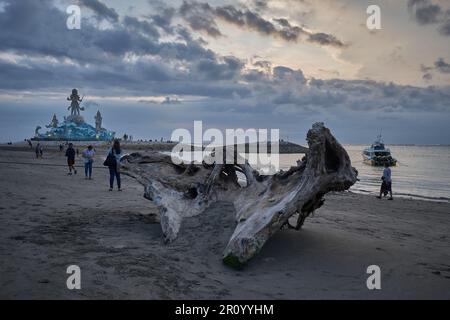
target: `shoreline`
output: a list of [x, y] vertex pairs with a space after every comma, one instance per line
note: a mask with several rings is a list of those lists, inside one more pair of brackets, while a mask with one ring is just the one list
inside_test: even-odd
[[[164, 153], [171, 149], [168, 147], [174, 145], [172, 143], [150, 142], [135, 142], [131, 143], [124, 143], [124, 149], [129, 152], [127, 153], [138, 152], [156, 151]], [[450, 197], [434, 197], [411, 193], [394, 192], [394, 198], [418, 200], [441, 203], [450, 203]], [[34, 149], [31, 149], [24, 143], [13, 145], [0, 145], [0, 150], [6, 151], [34, 153]], [[59, 142], [49, 141], [47, 147], [47, 149], [43, 151], [52, 154], [60, 154], [58, 147], [60, 143]], [[352, 193], [371, 196], [372, 195], [376, 196], [379, 192], [362, 189], [352, 189], [354, 186], [347, 191]], [[109, 143], [97, 141], [96, 148], [101, 156], [104, 154], [109, 147]], [[33, 157], [31, 158], [29, 165], [38, 165]], [[80, 148], [88, 145], [88, 142], [81, 142]], [[102, 165], [97, 163], [97, 167], [93, 168], [104, 168]], [[65, 166], [65, 162], [61, 162], [59, 166]], [[83, 165], [78, 164], [76, 167], [83, 168]], [[10, 165], [15, 165], [12, 161]], [[5, 161], [0, 163], [7, 164]]]
[[[438, 198], [429, 197], [420, 195], [413, 194], [395, 193], [394, 191], [394, 198], [406, 199], [410, 200], [425, 201], [441, 203], [450, 203], [450, 198], [446, 198], [442, 197]], [[64, 164], [44, 163], [28, 162], [14, 162], [0, 161], [0, 164], [9, 165], [21, 165], [42, 166], [63, 167], [67, 166]], [[346, 192], [353, 193], [358, 195], [371, 196], [376, 197], [377, 193], [367, 190], [360, 190], [350, 189]], [[93, 169], [107, 169], [106, 167], [97, 165], [98, 166], [93, 166]], [[76, 164], [75, 167], [81, 170], [85, 167], [82, 165]]]
[[[393, 195], [394, 195], [394, 199], [398, 198], [402, 199], [406, 199], [420, 201], [425, 201], [441, 203], [450, 203], [450, 198], [441, 197], [437, 198], [413, 194], [397, 193], [394, 192]], [[376, 196], [378, 195], [374, 192], [367, 190], [355, 190], [350, 188], [349, 192], [351, 193], [364, 195], [369, 196], [374, 195], [372, 196]]]

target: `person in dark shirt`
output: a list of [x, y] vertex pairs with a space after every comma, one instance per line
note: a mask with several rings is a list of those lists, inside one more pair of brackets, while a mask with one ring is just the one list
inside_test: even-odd
[[115, 165], [109, 166], [110, 180], [110, 187], [109, 191], [113, 191], [114, 178], [116, 178], [117, 183], [118, 191], [122, 191], [121, 186], [120, 165], [120, 161], [123, 155], [120, 144], [120, 141], [116, 139], [113, 143], [113, 146], [109, 149], [108, 154], [113, 156], [116, 160], [114, 164]]
[[70, 143], [67, 150], [66, 151], [67, 163], [69, 168], [69, 172], [68, 175], [72, 175], [72, 169], [74, 172], [74, 174], [77, 174], [77, 170], [75, 168], [75, 155], [76, 153], [73, 147], [73, 145], [74, 144]]
[[38, 143], [35, 148], [35, 152], [37, 160], [39, 157], [41, 152], [40, 151], [41, 148], [40, 143]]

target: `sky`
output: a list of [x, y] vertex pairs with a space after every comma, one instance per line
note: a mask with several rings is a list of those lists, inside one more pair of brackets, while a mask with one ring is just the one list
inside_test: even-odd
[[[370, 144], [381, 130], [387, 144], [450, 144], [450, 0], [219, 0], [210, 1], [156, 0], [0, 0], [0, 142], [17, 141], [32, 137], [36, 127], [49, 124], [54, 113], [60, 120], [68, 114], [66, 98], [75, 87], [84, 98], [84, 118], [93, 125], [97, 109], [103, 114], [103, 126], [122, 135], [126, 133], [137, 139], [169, 138], [176, 128], [193, 129], [194, 120], [202, 120], [204, 128], [230, 129], [234, 128], [279, 129], [281, 138], [304, 144], [307, 130], [317, 121], [324, 122], [342, 143]], [[81, 29], [67, 29], [67, 7], [74, 4], [81, 8]], [[368, 5], [379, 5], [381, 29], [370, 30], [366, 25]]]

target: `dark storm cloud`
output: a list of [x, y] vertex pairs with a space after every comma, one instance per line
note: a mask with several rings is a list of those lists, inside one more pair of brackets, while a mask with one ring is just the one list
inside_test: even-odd
[[98, 29], [87, 21], [83, 21], [81, 30], [67, 30], [66, 25], [67, 15], [53, 6], [50, 1], [37, 2], [33, 0], [23, 0], [21, 1], [7, 1], [4, 9], [0, 14], [0, 50], [17, 52], [24, 54], [43, 56], [50, 56], [56, 58], [69, 58], [81, 63], [110, 63], [122, 58], [126, 53], [157, 55], [167, 59], [172, 58], [190, 61], [202, 58], [215, 59], [215, 54], [210, 50], [204, 48], [198, 41], [183, 35], [184, 42], [165, 42], [159, 41], [158, 33], [151, 24], [131, 17], [125, 17], [122, 23], [118, 23], [107, 29]]
[[433, 78], [432, 74], [428, 73], [424, 73], [426, 74], [423, 74], [422, 79], [426, 81], [429, 81], [433, 79]]
[[119, 16], [115, 10], [106, 6], [104, 3], [98, 0], [80, 0], [80, 3], [94, 12], [99, 19], [105, 19], [113, 22], [117, 22], [119, 18]]
[[298, 41], [300, 37], [300, 36], [309, 34], [303, 28], [296, 26], [292, 26], [288, 20], [283, 18], [278, 18], [280, 19], [274, 19], [274, 21], [278, 23], [282, 28], [282, 29], [278, 31], [280, 32], [280, 36], [284, 39], [288, 41]]
[[306, 80], [302, 71], [300, 70], [294, 70], [290, 68], [282, 66], [277, 66], [273, 68], [273, 75], [274, 79], [279, 80], [285, 80], [290, 81], [294, 80], [299, 83], [304, 83]]
[[36, 92], [52, 90], [58, 92], [74, 87], [87, 87], [101, 95], [113, 95], [117, 96], [126, 95], [176, 95], [181, 96], [185, 95], [227, 99], [237, 96], [244, 97], [250, 95], [251, 89], [245, 86], [236, 84], [228, 80], [237, 75], [238, 71], [228, 71], [227, 67], [234, 62], [216, 62], [212, 60], [201, 64], [206, 69], [198, 70], [193, 66], [192, 71], [188, 74], [173, 69], [164, 63], [148, 61], [143, 61], [128, 65], [99, 65], [92, 67], [75, 66], [41, 61], [35, 63], [31, 62], [18, 64], [0, 59], [0, 90], [24, 90]]
[[241, 27], [245, 26], [246, 23], [245, 18], [243, 12], [242, 12], [233, 6], [229, 5], [230, 6], [225, 6], [216, 8], [215, 10], [215, 14], [227, 22], [234, 24]]
[[440, 57], [434, 62], [433, 66], [426, 66], [422, 64], [420, 67], [421, 72], [423, 73], [422, 78], [426, 81], [430, 81], [433, 77], [433, 73], [437, 71], [438, 72], [442, 74], [450, 74], [450, 64], [446, 62], [445, 62], [444, 58]]
[[188, 22], [190, 26], [193, 30], [202, 31], [206, 32], [209, 36], [216, 37], [223, 36], [219, 30], [212, 14], [212, 9], [210, 5], [206, 3], [190, 2], [184, 1], [180, 8], [179, 7], [179, 12], [184, 19], [184, 20]]
[[273, 20], [277, 22], [284, 28], [279, 31], [283, 34], [283, 38], [287, 40], [293, 40], [297, 41], [301, 36], [306, 35], [309, 42], [319, 44], [323, 46], [345, 47], [347, 45], [338, 39], [333, 35], [321, 32], [317, 33], [310, 32], [300, 27], [296, 26], [292, 26], [287, 19], [282, 18]]
[[21, 1], [6, 1], [4, 8], [0, 15], [0, 50], [18, 52], [22, 54], [49, 56], [57, 58], [69, 58], [80, 61], [93, 61], [97, 60], [103, 56], [102, 50], [94, 45], [94, 42], [100, 39], [105, 33], [100, 32], [89, 24], [83, 22], [83, 27], [80, 31], [68, 30], [66, 27], [66, 22], [67, 16], [61, 11], [54, 7], [50, 1], [43, 1], [39, 2], [31, 0], [25, 0]]
[[155, 10], [159, 13], [152, 15], [148, 16], [148, 18], [152, 21], [154, 25], [160, 28], [169, 34], [173, 34], [174, 30], [174, 29], [172, 25], [172, 20], [174, 16], [176, 11], [174, 8], [166, 7], [161, 7], [163, 8], [158, 8]]
[[431, 3], [433, 2], [426, 0], [408, 0], [408, 6], [413, 13], [415, 18], [419, 24], [430, 24], [437, 23], [439, 16], [442, 12], [441, 6]]
[[446, 36], [450, 36], [450, 8], [444, 8], [439, 3], [435, 3], [431, 0], [408, 0], [408, 7], [411, 13], [417, 22], [422, 25], [437, 24], [438, 26], [438, 30], [442, 35]]
[[254, 66], [264, 69], [267, 73], [270, 73], [272, 67], [272, 63], [269, 61], [265, 60], [261, 60], [253, 63], [253, 67]]
[[234, 57], [224, 57], [223, 63], [218, 63], [213, 60], [203, 60], [199, 61], [196, 67], [197, 71], [204, 79], [209, 80], [229, 80], [234, 79], [241, 74], [241, 72], [244, 66], [244, 63]]
[[267, 9], [268, 5], [268, 0], [253, 0], [253, 3], [256, 9], [258, 10], [262, 10]]
[[123, 24], [127, 27], [136, 30], [140, 32], [144, 32], [147, 35], [153, 38], [158, 39], [160, 35], [159, 34], [158, 30], [154, 27], [155, 26], [147, 21], [143, 21], [139, 20], [135, 17], [125, 16], [123, 20]]
[[445, 62], [443, 58], [439, 58], [434, 64], [434, 65], [436, 69], [437, 70], [442, 73], [450, 73], [450, 64]]
[[278, 18], [280, 19], [275, 19], [273, 20], [277, 22], [283, 27], [290, 28], [291, 26], [290, 22], [286, 19], [284, 18]]
[[314, 34], [310, 34], [308, 39], [310, 42], [317, 43], [324, 46], [344, 47], [346, 45], [334, 36], [329, 34], [321, 33], [312, 33]]
[[262, 34], [278, 37], [286, 41], [300, 41], [303, 36], [307, 36], [307, 41], [325, 46], [344, 47], [344, 43], [331, 34], [321, 33], [315, 33], [309, 32], [298, 26], [292, 25], [286, 18], [279, 18], [272, 20], [277, 23], [277, 25], [265, 19], [258, 14], [247, 9], [245, 10], [240, 10], [230, 5], [228, 6], [218, 7], [214, 10], [216, 15], [226, 21], [240, 27], [244, 27], [258, 32]]
[[[171, 11], [161, 12], [165, 17], [148, 17], [144, 20], [126, 16], [108, 29], [99, 29], [86, 20], [82, 22], [82, 30], [67, 30], [66, 25], [66, 14], [55, 7], [51, 1], [43, 1], [39, 3], [33, 0], [8, 1], [0, 13], [0, 51], [16, 54], [21, 58], [19, 63], [1, 60], [0, 88], [21, 90], [28, 89], [46, 89], [79, 86], [90, 86], [94, 88], [116, 88], [122, 94], [128, 90], [132, 92], [145, 91], [150, 94], [177, 94], [226, 97], [232, 96], [235, 92], [243, 96], [248, 94], [248, 89], [229, 83], [216, 84], [210, 82], [217, 80], [230, 80], [238, 76], [243, 66], [241, 61], [233, 57], [219, 57], [211, 50], [204, 48], [203, 42], [194, 39], [183, 26], [170, 26]], [[153, 19], [159, 20], [159, 24], [177, 35], [183, 41], [161, 41], [159, 32], [152, 23]], [[128, 62], [124, 60], [130, 54], [134, 55], [136, 61]], [[65, 58], [70, 58], [74, 63], [67, 64]]]
[[0, 70], [1, 74], [0, 79], [0, 89], [11, 89], [16, 90], [27, 89], [32, 90], [36, 87], [51, 86], [54, 84], [53, 81], [54, 74], [51, 70], [37, 66], [31, 67], [33, 68], [26, 67], [16, 64], [0, 59]]
[[219, 18], [228, 23], [244, 28], [255, 31], [261, 34], [280, 38], [286, 41], [301, 41], [304, 35], [307, 41], [324, 46], [343, 47], [346, 45], [333, 35], [324, 33], [315, 33], [309, 32], [298, 26], [292, 25], [287, 19], [283, 18], [274, 19], [274, 23], [262, 17], [256, 12], [246, 9], [241, 10], [231, 5], [223, 6], [213, 7], [206, 3], [184, 1], [179, 11], [182, 16], [189, 24], [193, 30], [204, 31], [209, 35], [215, 37], [223, 36], [222, 35], [214, 18]]
[[240, 13], [244, 18], [245, 23], [248, 28], [255, 30], [263, 34], [272, 35], [278, 35], [278, 31], [275, 27], [274, 24], [269, 21], [266, 20], [260, 16], [256, 13], [249, 11], [251, 10], [247, 10], [244, 12], [240, 12]]
[[242, 74], [242, 77], [245, 81], [254, 82], [254, 83], [262, 81], [266, 79], [267, 78], [267, 74], [264, 72], [258, 70], [252, 69], [248, 70], [246, 70], [246, 72]]
[[[383, 112], [387, 109], [392, 110], [393, 107], [396, 112], [402, 113], [415, 112], [450, 112], [450, 92], [448, 87], [437, 88], [433, 87], [423, 88], [397, 85], [392, 83], [387, 84], [368, 80], [342, 80], [335, 79], [331, 80], [318, 80], [309, 82], [311, 87], [307, 91], [311, 93], [324, 107], [339, 110], [340, 108], [366, 112]], [[330, 99], [323, 99], [328, 96]]]

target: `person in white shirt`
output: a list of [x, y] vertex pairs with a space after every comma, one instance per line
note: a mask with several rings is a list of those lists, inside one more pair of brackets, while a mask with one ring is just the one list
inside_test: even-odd
[[92, 146], [93, 145], [89, 145], [82, 153], [82, 156], [84, 160], [85, 172], [85, 179], [87, 179], [91, 180], [92, 178], [92, 170], [95, 152], [95, 151]]

